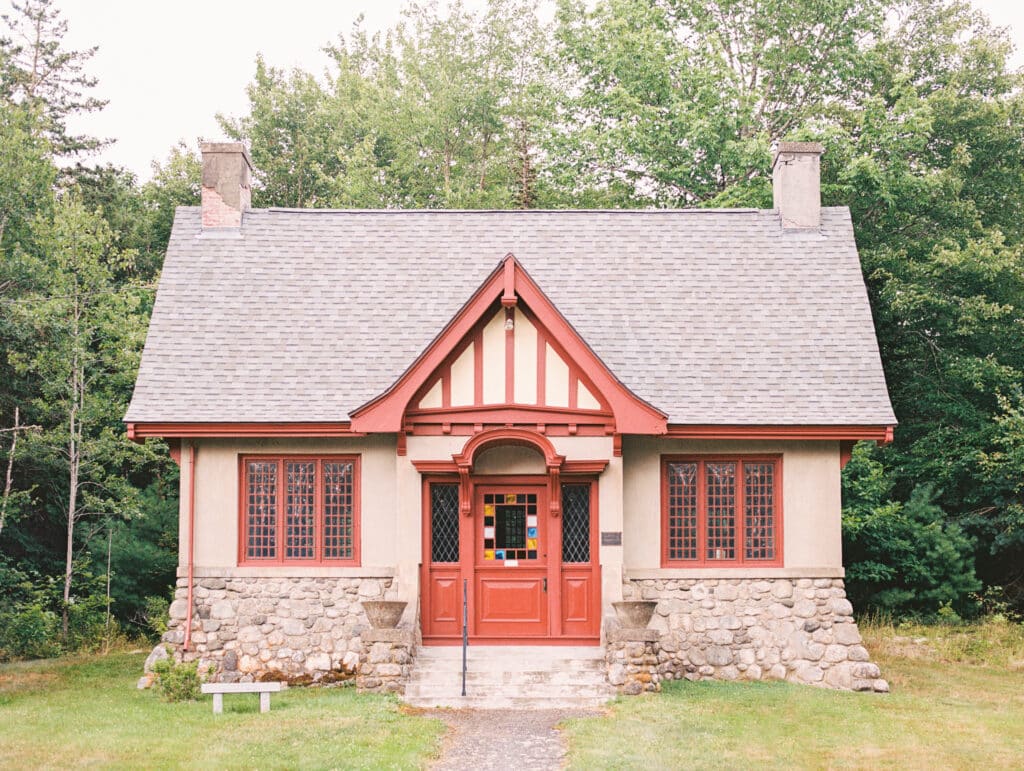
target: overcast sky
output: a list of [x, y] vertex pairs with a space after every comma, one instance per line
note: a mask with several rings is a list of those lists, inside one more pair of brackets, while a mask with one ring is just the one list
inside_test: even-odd
[[[340, 33], [348, 33], [359, 14], [364, 14], [368, 30], [384, 29], [395, 22], [406, 0], [175, 0], [169, 3], [146, 0], [56, 0], [69, 24], [68, 45], [75, 48], [100, 46], [89, 70], [100, 80], [96, 95], [110, 101], [102, 112], [77, 121], [74, 130], [117, 140], [98, 159], [129, 167], [143, 179], [149, 178], [151, 160], [165, 158], [170, 147], [181, 138], [193, 144], [198, 136], [215, 140], [221, 136], [214, 117], [217, 111], [236, 116], [245, 112], [247, 105], [244, 89], [253, 76], [255, 55], [261, 52], [269, 63], [283, 67], [294, 65], [320, 73], [328, 62], [320, 49]], [[1024, 65], [1024, 0], [972, 0], [998, 24], [1009, 26], [1017, 49], [1013, 61], [1016, 66]], [[467, 7], [482, 7], [486, 0], [464, 0]], [[8, 9], [10, 0], [0, 0], [0, 9]]]

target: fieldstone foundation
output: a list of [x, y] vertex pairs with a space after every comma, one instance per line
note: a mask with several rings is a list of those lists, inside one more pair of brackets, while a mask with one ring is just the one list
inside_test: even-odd
[[[376, 655], [367, 635], [371, 628], [360, 603], [364, 600], [383, 599], [393, 585], [391, 578], [306, 578], [208, 577], [195, 580], [190, 651], [183, 651], [188, 589], [186, 579], [179, 579], [170, 611], [170, 621], [163, 639], [177, 660], [199, 661], [200, 672], [213, 682], [250, 682], [256, 680], [285, 680], [296, 683], [333, 682], [357, 678], [363, 661]], [[387, 663], [397, 665], [398, 653], [390, 653]]]
[[[782, 578], [778, 579], [636, 579], [624, 581], [624, 600], [656, 600], [658, 604], [648, 628], [657, 634], [657, 646], [639, 656], [638, 642], [616, 642], [614, 629], [609, 632], [609, 679], [623, 692], [641, 692], [629, 681], [630, 667], [641, 671], [644, 661], [656, 654], [658, 679], [782, 680], [847, 690], [888, 692], [889, 687], [864, 647], [841, 578]], [[610, 656], [614, 645], [624, 649], [626, 677], [620, 685], [611, 680], [615, 663]]]
[[362, 633], [363, 648], [355, 683], [360, 691], [390, 692], [402, 695], [411, 672], [416, 646], [416, 637], [412, 631], [401, 629], [369, 629]]
[[608, 640], [606, 646], [606, 660], [608, 664], [608, 681], [619, 693], [625, 695], [638, 695], [646, 691], [652, 692], [661, 690], [659, 633], [652, 629], [611, 629], [608, 634]]

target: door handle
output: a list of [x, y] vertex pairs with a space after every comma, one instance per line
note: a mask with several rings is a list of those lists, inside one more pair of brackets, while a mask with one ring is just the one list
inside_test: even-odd
[[547, 594], [547, 582], [548, 584], [547, 578], [542, 578], [543, 584], [543, 592]]

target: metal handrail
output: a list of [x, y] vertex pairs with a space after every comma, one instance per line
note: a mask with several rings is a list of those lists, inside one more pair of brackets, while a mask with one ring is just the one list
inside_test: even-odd
[[468, 619], [467, 580], [463, 579], [463, 600], [462, 649], [462, 686], [461, 695], [465, 698], [466, 692], [467, 659], [468, 637]]

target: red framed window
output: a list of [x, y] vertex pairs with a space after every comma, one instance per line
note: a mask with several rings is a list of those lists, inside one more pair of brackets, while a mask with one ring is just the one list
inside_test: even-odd
[[241, 564], [335, 564], [356, 565], [359, 561], [359, 456], [245, 456], [240, 459], [240, 531], [239, 560]]
[[662, 562], [665, 567], [743, 566], [782, 566], [783, 542], [781, 457], [776, 456], [690, 456], [686, 457], [664, 457], [662, 461]]

